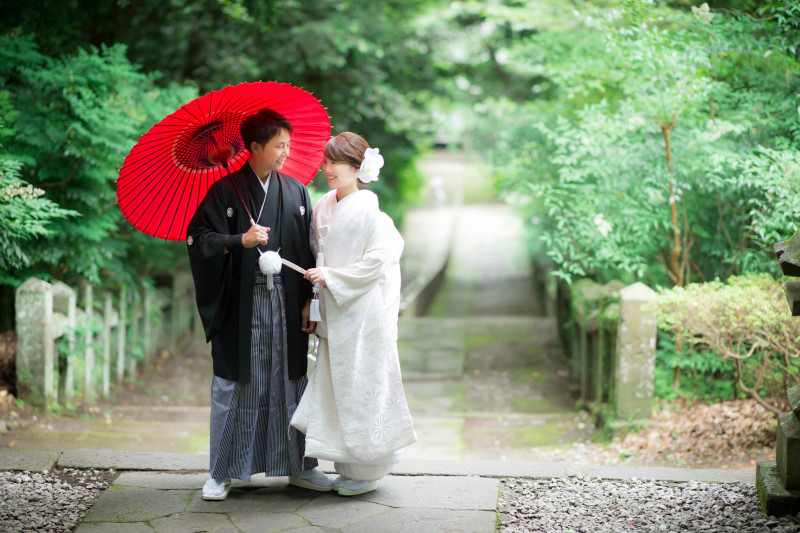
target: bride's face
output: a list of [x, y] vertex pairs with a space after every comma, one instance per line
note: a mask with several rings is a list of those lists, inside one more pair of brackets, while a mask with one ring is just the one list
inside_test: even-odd
[[327, 178], [330, 187], [336, 189], [343, 189], [357, 188], [356, 175], [357, 169], [346, 163], [336, 163], [331, 161], [325, 157], [323, 165], [323, 171]]

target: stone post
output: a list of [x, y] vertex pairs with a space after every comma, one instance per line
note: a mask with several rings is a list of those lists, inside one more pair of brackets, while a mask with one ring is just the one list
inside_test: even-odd
[[596, 309], [601, 296], [601, 286], [591, 279], [585, 278], [575, 282], [571, 288], [574, 321], [578, 326], [579, 350], [576, 363], [572, 367], [578, 371], [580, 383], [580, 398], [582, 402], [588, 401], [593, 378], [592, 373], [594, 366], [589, 347], [589, 318]]
[[113, 318], [112, 298], [110, 293], [106, 292], [103, 297], [103, 320], [102, 335], [103, 349], [102, 372], [102, 393], [104, 397], [108, 397], [110, 390], [111, 356], [111, 346], [112, 342], [111, 333]]
[[[74, 392], [74, 376], [76, 341], [75, 334], [77, 311], [77, 295], [74, 289], [59, 281], [52, 284], [53, 298], [53, 309], [54, 315], [62, 319], [61, 331], [54, 332], [54, 338], [57, 339], [63, 335], [67, 341], [67, 351], [63, 381], [63, 394], [66, 401], [72, 400]], [[62, 377], [58, 374], [60, 355], [57, 348], [54, 352], [54, 392], [56, 397]]]
[[126, 323], [127, 307], [127, 286], [122, 286], [120, 290], [119, 303], [119, 319], [117, 333], [118, 333], [117, 340], [118, 345], [117, 352], [116, 375], [116, 380], [117, 386], [121, 384], [124, 378], [125, 364], [126, 335], [127, 327]]
[[154, 358], [156, 347], [156, 341], [153, 329], [153, 292], [146, 288], [142, 290], [143, 314], [144, 314], [142, 323], [143, 331], [143, 362], [144, 368], [149, 368]]
[[38, 407], [46, 407], [53, 399], [53, 379], [54, 341], [52, 320], [53, 306], [53, 296], [51, 284], [37, 278], [30, 278], [17, 289], [15, 297], [17, 344], [16, 367], [18, 397]]
[[93, 294], [93, 289], [90, 283], [86, 282], [84, 286], [84, 293], [85, 329], [84, 383], [84, 398], [87, 402], [91, 402], [94, 397], [94, 387], [93, 378], [95, 358], [95, 353], [93, 343], [93, 334], [92, 330], [94, 325]]
[[655, 309], [650, 304], [656, 297], [655, 292], [644, 284], [638, 282], [620, 290], [620, 301], [615, 372], [616, 417], [623, 420], [632, 419], [646, 419], [651, 417], [654, 382], [655, 353], [657, 326]]
[[[140, 330], [139, 326], [141, 318], [140, 306], [139, 302], [134, 292], [132, 300], [131, 313], [131, 337], [134, 343], [138, 342]], [[137, 375], [137, 359], [134, 357], [130, 357], [128, 361], [128, 371], [130, 382], [133, 383]], [[145, 343], [147, 340], [147, 335], [145, 335]], [[145, 324], [148, 322], [145, 319]]]

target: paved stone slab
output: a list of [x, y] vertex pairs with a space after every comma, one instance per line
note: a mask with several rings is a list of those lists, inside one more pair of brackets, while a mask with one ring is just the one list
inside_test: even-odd
[[496, 516], [494, 511], [435, 509], [404, 508], [394, 509], [388, 512], [377, 516], [359, 524], [347, 527], [341, 530], [345, 533], [410, 533], [415, 532], [438, 533], [442, 532], [463, 533], [490, 533], [495, 531]]
[[[182, 489], [190, 489], [197, 490], [201, 489], [210, 476], [207, 472], [197, 473], [151, 472], [124, 472], [115, 480], [114, 485], [121, 486], [132, 486], [167, 490]], [[250, 483], [239, 480], [233, 480], [233, 487], [241, 489], [254, 488], [264, 488], [271, 487], [283, 489], [288, 487], [288, 477], [272, 477], [268, 478], [262, 475], [252, 476]]]
[[525, 461], [451, 460], [408, 459], [402, 460], [393, 470], [392, 475], [463, 476], [477, 476], [497, 478], [513, 477], [530, 478], [545, 478], [583, 475], [611, 479], [628, 479], [633, 478], [669, 481], [740, 482], [753, 485], [755, 481], [755, 472], [748, 470], [671, 468], [666, 467], [618, 466], [597, 466]]
[[489, 510], [496, 510], [499, 480], [476, 477], [461, 477], [397, 476], [391, 475], [381, 480], [376, 491], [354, 497], [393, 507]]
[[243, 532], [248, 533], [269, 533], [287, 530], [295, 528], [299, 528], [308, 525], [307, 521], [295, 513], [285, 512], [281, 513], [263, 512], [238, 512], [229, 514], [231, 522]]
[[152, 528], [144, 523], [121, 523], [103, 522], [101, 523], [92, 524], [86, 523], [82, 524], [76, 529], [76, 533], [153, 533], [153, 528]]
[[309, 526], [307, 527], [302, 527], [298, 529], [292, 529], [291, 532], [294, 533], [341, 533], [341, 531], [337, 529], [330, 527], [325, 527]]
[[179, 513], [168, 517], [165, 517], [150, 521], [150, 525], [155, 529], [156, 533], [239, 533], [239, 531], [231, 522], [225, 514], [198, 513]]
[[141, 471], [152, 470], [166, 471], [173, 470], [195, 470], [208, 471], [209, 465], [209, 456], [204, 454], [190, 454], [99, 450], [72, 450], [63, 452], [58, 460], [59, 467], [115, 469], [120, 470], [137, 470]]
[[117, 477], [113, 484], [115, 486], [127, 486], [168, 490], [184, 489], [187, 490], [199, 490], [209, 477], [208, 473], [181, 474], [161, 472], [124, 472]]
[[[318, 497], [330, 497], [331, 493], [316, 492], [286, 485], [255, 489], [248, 488], [232, 488], [227, 498], [222, 501], [203, 501], [201, 491], [197, 491], [186, 511], [201, 513], [205, 512], [222, 513], [251, 512], [293, 512]], [[339, 497], [334, 492], [332, 496]]]
[[121, 487], [116, 489], [112, 488], [103, 492], [99, 500], [91, 509], [84, 522], [140, 522], [174, 514], [183, 511], [186, 507], [188, 501], [194, 496], [195, 491], [174, 490], [166, 491], [133, 487]]
[[14, 470], [23, 471], [39, 472], [52, 469], [58, 458], [59, 452], [26, 452], [0, 451], [0, 471]]
[[339, 528], [359, 523], [390, 510], [388, 506], [367, 501], [342, 497], [337, 495], [336, 499], [332, 497], [319, 498], [300, 508], [296, 513], [306, 519], [312, 525]]
[[635, 477], [639, 479], [653, 479], [663, 481], [685, 481], [718, 482], [722, 483], [739, 482], [751, 485], [755, 484], [755, 472], [743, 470], [711, 469], [696, 469], [661, 467], [615, 466], [580, 466], [579, 468], [582, 474], [607, 479], [629, 479]]
[[399, 475], [457, 476], [477, 476], [497, 478], [512, 477], [523, 477], [546, 478], [581, 474], [580, 467], [566, 463], [554, 463], [515, 461], [461, 460], [444, 460], [414, 459], [410, 458], [402, 461], [393, 469], [392, 474]]

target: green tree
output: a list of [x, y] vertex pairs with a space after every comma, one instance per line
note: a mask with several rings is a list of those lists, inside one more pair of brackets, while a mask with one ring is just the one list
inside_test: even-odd
[[550, 78], [542, 87], [547, 97], [519, 104], [500, 98], [484, 107], [488, 124], [482, 129], [499, 141], [490, 144], [490, 155], [500, 166], [501, 184], [508, 199], [526, 208], [527, 219], [536, 221], [547, 252], [561, 277], [592, 276], [603, 280], [636, 277], [654, 284], [682, 284], [749, 271], [775, 271], [775, 263], [769, 251], [783, 224], [800, 216], [800, 203], [790, 190], [797, 187], [798, 101], [800, 65], [783, 43], [786, 37], [765, 20], [710, 12], [707, 7], [685, 12], [638, 0], [623, 2], [622, 8], [586, 5], [573, 15], [573, 23], [537, 33], [515, 44], [509, 55], [537, 64]]
[[[27, 235], [24, 248], [25, 260], [14, 265], [6, 262], [0, 272], [2, 283], [13, 287], [31, 275], [52, 279], [86, 278], [94, 282], [129, 282], [152, 271], [154, 260], [167, 265], [176, 249], [122, 229], [128, 226], [116, 206], [115, 179], [126, 154], [147, 126], [195, 95], [194, 89], [176, 87], [156, 88], [153, 76], [143, 74], [126, 59], [124, 45], [85, 50], [53, 59], [41, 54], [30, 36], [0, 36], [0, 102], [4, 102], [6, 120], [2, 131], [6, 162], [11, 162], [9, 180], [32, 185], [37, 197], [26, 201], [40, 203], [15, 212]], [[22, 197], [17, 196], [6, 206], [16, 206]], [[156, 254], [153, 247], [164, 248]], [[149, 248], [146, 260], [143, 248]]]
[[44, 54], [57, 55], [61, 50], [124, 43], [128, 46], [127, 57], [145, 70], [162, 72], [165, 81], [197, 84], [200, 93], [247, 81], [272, 80], [288, 82], [311, 91], [325, 104], [332, 119], [333, 133], [350, 130], [363, 134], [371, 144], [379, 146], [387, 161], [381, 180], [374, 186], [383, 204], [398, 220], [403, 206], [419, 187], [419, 178], [413, 171], [413, 157], [428, 138], [427, 92], [434, 88], [437, 73], [431, 60], [434, 34], [418, 29], [414, 20], [431, 7], [443, 4], [440, 0], [382, 1], [356, 0], [344, 3], [334, 0], [169, 0], [90, 0], [86, 2], [58, 2], [44, 10], [42, 0], [9, 5], [9, 16], [0, 23], [0, 29], [29, 32], [42, 44]]

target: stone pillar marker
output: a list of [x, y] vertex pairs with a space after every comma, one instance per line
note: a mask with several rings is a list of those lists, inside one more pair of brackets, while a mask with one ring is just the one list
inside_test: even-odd
[[117, 345], [116, 382], [117, 386], [121, 384], [124, 378], [125, 364], [126, 335], [127, 331], [126, 321], [127, 297], [127, 287], [123, 285], [120, 289], [119, 304], [119, 320], [117, 334]]
[[[52, 284], [53, 302], [54, 324], [60, 330], [54, 332], [54, 339], [65, 335], [67, 342], [67, 348], [65, 375], [60, 377], [58, 369], [60, 354], [56, 348], [54, 355], [54, 373], [56, 381], [54, 385], [54, 398], [58, 397], [59, 382], [63, 382], [64, 388], [64, 400], [71, 401], [73, 397], [74, 385], [75, 350], [76, 346], [75, 330], [77, 313], [77, 295], [74, 289], [59, 280]], [[60, 323], [55, 317], [62, 319]]]
[[52, 285], [37, 278], [30, 278], [17, 289], [15, 297], [17, 340], [17, 354], [16, 367], [18, 394], [20, 398], [39, 407], [45, 407], [53, 400], [52, 395], [54, 384], [53, 366], [54, 340], [52, 320], [53, 306]]
[[111, 333], [113, 318], [112, 298], [110, 293], [106, 292], [103, 296], [103, 317], [102, 340], [103, 345], [102, 374], [102, 393], [104, 397], [108, 397], [110, 393], [111, 354], [111, 346], [112, 342]]
[[94, 346], [93, 342], [94, 338], [92, 331], [94, 324], [93, 293], [92, 285], [87, 282], [84, 286], [84, 305], [86, 322], [84, 325], [86, 329], [85, 331], [84, 380], [84, 395], [86, 400], [90, 402], [94, 397], [94, 383], [93, 376], [94, 372], [95, 354]]
[[615, 371], [616, 417], [621, 420], [634, 419], [646, 419], [651, 417], [654, 382], [655, 353], [657, 328], [656, 311], [650, 304], [656, 297], [656, 293], [644, 284], [638, 282], [620, 290], [619, 314]]

